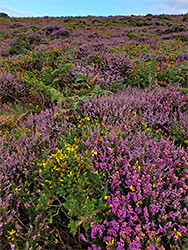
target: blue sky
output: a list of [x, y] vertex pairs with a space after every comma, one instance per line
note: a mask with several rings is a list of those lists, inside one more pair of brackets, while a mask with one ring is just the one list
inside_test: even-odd
[[0, 0], [0, 12], [4, 12], [11, 16], [17, 17], [46, 16], [44, 15], [53, 16], [86, 16], [90, 15], [97, 16], [122, 15], [144, 15], [148, 13], [155, 14], [184, 14], [188, 12], [188, 0]]

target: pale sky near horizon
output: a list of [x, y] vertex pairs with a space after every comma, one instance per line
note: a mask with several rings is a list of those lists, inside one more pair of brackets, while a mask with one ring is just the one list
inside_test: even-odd
[[64, 0], [0, 0], [0, 12], [6, 13], [12, 17], [21, 17], [52, 16], [86, 16], [90, 15], [94, 16], [125, 15], [145, 15], [149, 13], [154, 14], [184, 14], [188, 13], [188, 0], [68, 0], [70, 1]]

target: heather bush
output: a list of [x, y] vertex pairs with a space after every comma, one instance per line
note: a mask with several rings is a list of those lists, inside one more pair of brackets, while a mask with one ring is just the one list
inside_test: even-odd
[[[77, 56], [78, 59], [82, 58], [81, 62], [81, 66], [77, 64], [81, 68], [76, 71], [80, 71], [80, 69], [85, 73], [85, 72], [96, 75], [96, 83], [101, 85], [102, 88], [115, 92], [116, 92], [118, 88], [123, 89], [126, 80], [130, 74], [131, 70], [132, 72], [133, 65], [129, 57], [122, 54], [118, 54], [106, 52], [105, 54], [103, 53], [93, 53], [89, 55], [85, 54], [83, 54], [87, 52], [82, 51], [82, 57], [79, 53]], [[83, 62], [85, 64], [82, 66]]]
[[[123, 92], [112, 95], [107, 94], [102, 97], [93, 97], [86, 103], [82, 102], [78, 109], [80, 113], [88, 112], [87, 113], [91, 120], [97, 120], [104, 123], [107, 127], [113, 125], [115, 126], [117, 121], [122, 129], [126, 126], [129, 131], [134, 131], [134, 126], [141, 128], [143, 123], [157, 133], [169, 134], [169, 127], [172, 128], [174, 127], [174, 119], [180, 119], [180, 117], [187, 116], [186, 109], [187, 111], [187, 103], [186, 99], [180, 89], [177, 87], [170, 86], [169, 89], [164, 89], [160, 87], [157, 87], [152, 90], [142, 90], [134, 88], [130, 88]], [[180, 123], [185, 127], [185, 121], [183, 124], [181, 117]], [[131, 122], [128, 120], [131, 119]]]
[[61, 28], [59, 29], [54, 31], [50, 33], [49, 37], [51, 38], [55, 37], [53, 38], [66, 38], [70, 36], [70, 31], [66, 30], [66, 29]]
[[[188, 215], [186, 207], [188, 194], [187, 189], [187, 154], [182, 148], [178, 148], [171, 142], [163, 137], [158, 138], [151, 133], [151, 129], [146, 127], [141, 131], [138, 121], [139, 117], [134, 114], [129, 116], [122, 112], [119, 116], [115, 116], [116, 123], [111, 120], [108, 123], [103, 112], [102, 116], [102, 120], [95, 129], [90, 129], [89, 135], [85, 136], [85, 146], [91, 148], [95, 147], [97, 154], [92, 159], [94, 170], [104, 174], [105, 178], [104, 183], [108, 183], [108, 192], [105, 197], [111, 209], [106, 215], [102, 222], [91, 224], [92, 231], [90, 240], [93, 239], [96, 245], [101, 249], [140, 249], [158, 249], [163, 248], [168, 249], [180, 246], [183, 250], [188, 243], [187, 240], [187, 223]], [[113, 100], [110, 96], [101, 98], [101, 106], [97, 109], [113, 112], [108, 116], [111, 118], [116, 114], [117, 104], [121, 104], [121, 108], [126, 105], [129, 100], [125, 99], [125, 105], [118, 95]], [[86, 104], [85, 109], [91, 119], [95, 116], [93, 113], [97, 107], [95, 99], [92, 104]], [[146, 118], [147, 122], [155, 117], [156, 110], [153, 114]], [[106, 104], [111, 101], [110, 105], [112, 105], [112, 99], [115, 105], [110, 108]], [[131, 105], [129, 112], [132, 107], [132, 101], [128, 92], [128, 94]], [[145, 116], [143, 111], [141, 118]], [[138, 93], [134, 95], [138, 97]], [[92, 110], [91, 114], [88, 110]]]
[[29, 43], [32, 44], [36, 44], [40, 42], [41, 40], [45, 38], [45, 35], [43, 35], [36, 33], [32, 33], [30, 34], [29, 35]]
[[92, 230], [91, 237], [99, 248], [112, 249], [115, 245], [115, 249], [159, 249], [162, 247], [166, 249], [180, 246], [183, 250], [187, 244], [187, 230], [186, 226], [188, 217], [187, 209], [187, 154], [181, 149], [177, 150], [172, 144], [162, 139], [159, 143], [155, 139], [151, 139], [142, 133], [132, 135], [133, 141], [130, 137], [126, 138], [125, 133], [114, 132], [99, 139], [92, 134], [85, 145], [95, 146], [97, 151], [97, 159], [93, 159], [94, 169], [102, 173], [107, 177], [104, 183], [108, 183], [107, 205], [111, 206], [111, 210], [106, 215], [103, 221], [99, 223], [93, 223], [91, 226]]
[[[187, 231], [186, 227], [188, 218], [187, 208], [187, 164], [188, 156], [182, 148], [177, 148], [173, 143], [163, 138], [151, 138], [151, 134], [141, 128], [138, 115], [133, 110], [132, 117], [128, 116], [126, 122], [122, 122], [121, 117], [126, 117], [122, 112], [114, 124], [105, 123], [105, 119], [94, 123], [89, 120], [96, 120], [89, 112], [93, 105], [86, 105], [86, 111], [91, 118], [87, 116], [82, 118], [78, 115], [67, 118], [77, 124], [77, 128], [65, 134], [65, 128], [62, 124], [50, 126], [46, 121], [56, 120], [60, 122], [63, 117], [59, 111], [45, 112], [40, 115], [30, 116], [22, 128], [16, 129], [12, 136], [8, 138], [9, 145], [2, 147], [2, 157], [7, 151], [6, 158], [9, 162], [9, 172], [3, 172], [2, 179], [8, 181], [3, 183], [2, 190], [6, 190], [7, 196], [3, 191], [2, 196], [3, 216], [2, 235], [10, 239], [10, 244], [26, 250], [28, 246], [37, 248], [59, 246], [69, 248], [70, 240], [66, 244], [61, 241], [65, 231], [57, 225], [62, 219], [74, 234], [78, 228], [75, 238], [87, 241], [87, 245], [92, 245], [94, 250], [98, 245], [99, 249], [139, 249], [154, 249], [180, 247], [184, 249], [187, 243]], [[174, 99], [174, 101], [179, 100], [169, 91], [160, 96], [160, 102]], [[105, 103], [105, 109], [112, 110], [111, 116], [116, 113], [117, 108], [108, 109], [107, 104], [110, 100], [110, 96], [106, 96], [101, 103], [103, 109]], [[17, 177], [20, 171], [20, 177], [15, 181], [10, 182], [12, 178], [13, 168], [16, 168]], [[139, 108], [133, 100], [137, 102], [138, 92], [130, 100], [131, 106]], [[54, 128], [59, 128], [60, 136], [64, 130], [64, 137], [58, 141]], [[7, 218], [5, 211], [9, 209], [10, 204], [14, 209]], [[155, 113], [150, 116], [151, 121], [157, 112], [159, 102], [157, 102]], [[116, 94], [116, 100], [122, 104], [122, 99]], [[18, 241], [23, 234], [26, 240]], [[50, 127], [54, 133], [49, 137]], [[49, 119], [44, 119], [44, 115], [48, 115]], [[97, 183], [96, 189], [91, 183]], [[76, 168], [80, 163], [83, 168]], [[13, 146], [10, 152], [10, 141]], [[143, 111], [141, 117], [146, 118]], [[56, 143], [51, 142], [53, 137]], [[186, 124], [184, 119], [181, 124]], [[50, 150], [48, 145], [53, 145]], [[8, 166], [6, 161], [3, 166]], [[186, 105], [182, 103], [182, 109]], [[81, 240], [79, 244], [85, 244]], [[12, 152], [11, 157], [7, 157]], [[89, 169], [90, 161], [92, 165]]]
[[60, 25], [49, 25], [44, 27], [40, 30], [43, 31], [47, 32], [46, 33], [46, 34], [50, 34], [51, 33], [55, 30], [58, 30], [62, 28]]
[[25, 88], [24, 85], [21, 84], [20, 79], [9, 72], [8, 72], [4, 70], [0, 73], [0, 99], [1, 103], [14, 102], [20, 100], [23, 96], [25, 92]]
[[70, 36], [70, 31], [66, 29], [64, 29], [59, 25], [49, 25], [47, 26], [42, 28], [40, 32], [39, 30], [39, 34], [44, 34], [45, 31], [46, 36], [50, 37], [48, 38], [53, 38], [53, 37], [57, 38], [59, 37], [63, 38], [63, 37], [65, 38]]
[[[2, 236], [10, 239], [10, 242], [24, 249], [28, 246], [37, 248], [57, 246], [66, 247], [70, 244], [75, 245], [76, 241], [69, 240], [63, 245], [61, 240], [65, 232], [57, 222], [63, 220], [68, 229], [67, 234], [76, 233], [75, 237], [79, 240], [80, 247], [85, 239], [87, 245], [95, 245], [103, 249], [109, 249], [113, 247], [117, 249], [145, 249], [146, 246], [155, 248], [183, 247], [187, 244], [186, 240], [187, 236], [186, 226], [187, 220], [187, 154], [181, 147], [177, 148], [173, 142], [163, 136], [157, 137], [159, 127], [163, 131], [170, 126], [175, 130], [174, 118], [184, 127], [186, 136], [187, 126], [186, 119], [187, 115], [186, 102], [181, 91], [172, 87], [171, 89], [165, 90], [161, 88], [145, 91], [130, 89], [123, 93], [94, 97], [88, 102], [80, 104], [75, 114], [61, 113], [61, 107], [55, 107], [40, 114], [30, 115], [27, 120], [10, 134], [2, 137], [1, 164], [3, 168], [2, 179], [8, 181], [2, 183], [2, 195], [3, 216], [2, 221]], [[19, 238], [25, 235], [25, 240], [19, 243]], [[8, 211], [10, 205], [14, 208], [13, 213]], [[22, 223], [27, 227], [27, 233], [25, 230]], [[74, 130], [71, 124], [76, 124]], [[153, 112], [149, 111], [153, 105]], [[97, 182], [97, 186], [92, 185]]]

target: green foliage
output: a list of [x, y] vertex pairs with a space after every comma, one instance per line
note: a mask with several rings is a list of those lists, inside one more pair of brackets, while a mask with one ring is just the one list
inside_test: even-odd
[[[65, 249], [70, 249], [67, 245], [62, 243], [60, 233], [57, 237], [57, 231], [59, 234], [59, 224], [64, 224], [68, 231], [69, 236], [75, 237], [81, 242], [80, 233], [88, 231], [91, 220], [97, 223], [100, 219], [103, 211], [107, 211], [109, 208], [105, 206], [104, 195], [107, 186], [103, 184], [103, 173], [94, 172], [92, 168], [91, 157], [95, 157], [97, 153], [95, 149], [86, 149], [82, 141], [86, 135], [90, 125], [90, 120], [87, 116], [82, 119], [78, 115], [77, 119], [78, 129], [74, 127], [71, 131], [66, 133], [59, 142], [59, 146], [54, 153], [47, 155], [42, 148], [34, 149], [40, 152], [40, 156], [31, 163], [31, 167], [29, 171], [26, 170], [21, 173], [20, 180], [11, 180], [11, 195], [18, 203], [12, 202], [12, 207], [15, 207], [16, 211], [20, 213], [19, 222], [19, 226], [14, 220], [7, 225], [6, 233], [6, 237], [11, 237], [11, 242], [19, 249], [27, 249], [27, 246], [32, 247], [40, 246], [49, 249], [54, 248], [55, 245], [60, 246]], [[20, 138], [30, 140], [29, 135], [31, 131], [23, 127], [15, 129], [14, 137], [16, 140]], [[40, 133], [35, 134], [36, 147], [40, 140]], [[16, 148], [19, 152], [22, 148]], [[2, 215], [5, 216], [6, 212], [5, 210]], [[17, 239], [22, 238], [21, 242]], [[37, 143], [37, 134], [39, 140]], [[83, 133], [83, 137], [79, 135]], [[92, 124], [93, 128], [96, 125]], [[57, 117], [59, 114], [55, 114]], [[9, 140], [7, 135], [7, 141]], [[27, 234], [24, 233], [26, 230]]]
[[127, 84], [130, 85], [134, 86], [138, 86], [142, 88], [147, 87], [154, 84], [157, 78], [156, 71], [157, 66], [155, 61], [152, 59], [147, 62], [143, 62], [141, 61], [136, 64], [133, 69], [128, 79], [127, 80]]
[[177, 40], [181, 40], [180, 41], [184, 42], [188, 41], [188, 37], [184, 35], [180, 34], [176, 35], [173, 37]]
[[78, 96], [74, 97], [76, 96], [70, 97], [65, 99], [67, 103], [68, 102], [71, 106], [71, 108], [67, 109], [63, 109], [62, 112], [68, 112], [72, 110], [75, 112], [76, 111], [78, 107], [80, 102], [82, 101], [85, 102], [85, 101], [90, 99], [94, 95], [98, 96], [109, 93], [113, 93], [111, 91], [103, 89], [98, 85], [96, 85], [92, 91], [82, 96]]
[[17, 39], [16, 41], [12, 46], [9, 51], [10, 54], [18, 54], [25, 53], [29, 50], [31, 49], [28, 36], [24, 34], [25, 35], [20, 35]]
[[188, 78], [187, 67], [186, 65], [181, 65], [178, 67], [174, 67], [173, 63], [174, 59], [174, 55], [170, 56], [166, 56], [166, 59], [170, 60], [168, 61], [170, 62], [164, 64], [164, 66], [159, 64], [155, 59], [151, 57], [148, 59], [144, 61], [137, 61], [134, 66], [127, 80], [128, 85], [137, 86], [139, 86], [143, 88], [151, 85], [151, 86], [157, 83], [165, 87], [170, 83], [177, 84], [181, 86], [186, 86]]
[[49, 94], [50, 101], [53, 103], [57, 103], [59, 105], [64, 103], [66, 99], [65, 98], [62, 92], [58, 90], [53, 87], [49, 86], [43, 86], [43, 87], [45, 90], [47, 94]]
[[120, 82], [116, 80], [115, 81], [108, 83], [106, 89], [109, 89], [112, 93], [116, 93], [118, 91], [123, 91], [121, 90], [125, 89], [125, 81], [122, 81]]
[[159, 139], [157, 140], [160, 141], [161, 137], [164, 136], [164, 131], [162, 129], [158, 129], [156, 132], [156, 130], [152, 130], [151, 128], [146, 126], [146, 124], [142, 122], [142, 126], [143, 130], [147, 133], [145, 134], [149, 134], [152, 139], [155, 138]]
[[15, 128], [18, 127], [19, 122], [24, 120], [32, 110], [30, 107], [28, 109], [27, 105], [17, 104], [13, 104], [15, 105], [7, 106], [4, 105], [4, 109], [6, 109], [0, 112], [0, 135], [5, 133], [10, 132]]
[[127, 36], [131, 39], [138, 40], [139, 36], [132, 31], [129, 31], [127, 34]]
[[8, 14], [4, 13], [0, 13], [0, 17], [9, 17]]
[[174, 120], [174, 124], [173, 128], [170, 128], [171, 136], [171, 140], [174, 140], [176, 145], [180, 146], [180, 145], [184, 147], [186, 149], [188, 149], [188, 130], [187, 130], [181, 126], [180, 126], [176, 120]]
[[187, 96], [188, 99], [188, 88], [182, 88], [183, 93]]
[[[31, 172], [24, 171], [23, 173], [21, 185], [18, 186], [14, 181], [11, 182], [11, 186], [12, 190], [13, 198], [19, 200], [19, 202], [17, 206], [21, 214], [19, 221], [20, 224], [19, 235], [22, 239], [21, 244], [15, 235], [12, 235], [12, 241], [18, 249], [27, 249], [27, 246], [31, 247], [35, 247], [38, 245], [44, 247], [48, 244], [49, 248], [53, 242], [53, 237], [49, 231], [49, 227], [43, 224], [45, 220], [46, 214], [44, 213], [38, 213], [37, 207], [37, 203], [36, 203], [39, 191], [38, 187], [39, 187], [37, 179], [38, 175], [35, 167], [35, 163], [33, 161], [31, 164]], [[16, 135], [15, 139], [18, 135], [25, 136], [30, 132], [24, 129], [18, 129]], [[14, 223], [14, 220], [11, 225], [12, 233], [17, 231], [17, 227], [18, 223]], [[22, 236], [27, 229], [28, 233], [24, 237]], [[7, 237], [11, 237], [8, 234]], [[48, 240], [48, 243], [45, 242]]]
[[102, 58], [102, 57], [97, 54], [93, 55], [92, 55], [89, 57], [88, 64], [92, 64], [100, 66], [100, 64], [101, 64], [103, 59]]
[[104, 207], [103, 194], [105, 188], [102, 181], [103, 176], [97, 172], [93, 172], [91, 165], [91, 157], [98, 153], [97, 152], [84, 149], [84, 145], [81, 143], [81, 139], [77, 137], [74, 130], [62, 138], [61, 147], [54, 154], [50, 155], [46, 161], [39, 164], [39, 170], [40, 176], [39, 181], [42, 187], [39, 193], [38, 205], [37, 210], [42, 211], [47, 214], [46, 220], [53, 224], [57, 218], [61, 219], [60, 212], [62, 212], [68, 218], [69, 222], [68, 225], [74, 235], [78, 229], [83, 223], [85, 230], [88, 229], [90, 219], [97, 220], [97, 214]]

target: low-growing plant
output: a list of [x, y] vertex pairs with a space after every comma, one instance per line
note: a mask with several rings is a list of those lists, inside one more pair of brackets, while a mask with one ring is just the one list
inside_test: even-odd
[[[43, 155], [43, 161], [40, 154], [39, 158], [34, 158], [31, 164], [30, 170], [25, 169], [20, 175], [20, 181], [11, 181], [9, 189], [11, 199], [10, 203], [14, 210], [10, 212], [11, 221], [7, 221], [3, 228], [3, 235], [9, 239], [10, 246], [20, 249], [27, 249], [31, 247], [38, 249], [60, 246], [64, 249], [71, 249], [71, 244], [76, 245], [79, 249], [81, 246], [81, 233], [86, 237], [91, 221], [99, 222], [98, 212], [101, 218], [102, 211], [107, 209], [103, 198], [105, 190], [105, 185], [103, 185], [103, 175], [92, 169], [91, 158], [98, 153], [94, 150], [86, 149], [81, 140], [80, 133], [82, 133], [82, 127], [78, 125], [78, 130], [73, 128], [70, 133], [68, 132], [59, 140], [58, 147], [52, 154], [48, 154], [41, 149], [40, 150]], [[19, 140], [19, 136], [30, 139], [30, 130], [24, 128], [20, 128], [13, 134], [14, 140]], [[82, 122], [86, 134], [90, 118], [86, 117], [81, 120], [78, 116], [78, 123]], [[62, 243], [66, 240], [62, 238], [66, 230], [70, 237], [77, 237], [70, 243], [67, 239], [67, 243]], [[3, 213], [2, 221], [6, 220], [5, 212], [8, 211], [8, 205]], [[56, 117], [61, 116], [60, 113], [56, 113]], [[1, 188], [7, 187], [5, 182]], [[4, 194], [2, 200], [6, 203]], [[69, 229], [66, 229], [67, 225]], [[22, 240], [20, 243], [20, 237]]]
[[136, 63], [135, 64], [130, 75], [127, 79], [126, 81], [127, 85], [138, 86], [142, 88], [143, 88], [154, 85], [157, 78], [157, 74], [156, 72], [157, 66], [155, 61], [151, 59], [151, 61], [149, 61], [146, 63], [141, 61]]
[[176, 122], [176, 118], [174, 121], [174, 125], [173, 128], [170, 128], [171, 135], [171, 139], [174, 140], [176, 145], [180, 146], [180, 145], [186, 149], [188, 150], [188, 129], [183, 127], [184, 126], [179, 125], [177, 121]]
[[[186, 207], [187, 187], [188, 182], [183, 177], [188, 174], [187, 163], [187, 154], [179, 148], [178, 153], [175, 146], [162, 138], [159, 141], [154, 138], [152, 139], [146, 130], [146, 134], [141, 132], [132, 134], [130, 138], [126, 131], [122, 132], [117, 122], [117, 127], [112, 130], [108, 129], [104, 136], [99, 136], [102, 130], [100, 125], [96, 132], [91, 132], [85, 144], [87, 146], [95, 146], [98, 154], [93, 159], [94, 169], [105, 174], [104, 183], [108, 183], [108, 195], [105, 197], [109, 206], [111, 206], [110, 212], [107, 212], [103, 221], [99, 223], [95, 223], [91, 225], [92, 230], [91, 237], [99, 249], [153, 249], [162, 247], [166, 249], [180, 246], [184, 249], [187, 243], [187, 231], [186, 227], [187, 221], [187, 211]], [[180, 222], [176, 213], [181, 213], [182, 222]], [[176, 157], [172, 152], [177, 152]]]
[[21, 97], [23, 97], [25, 92], [25, 88], [24, 85], [22, 85], [20, 80], [19, 77], [17, 77], [9, 72], [8, 72], [5, 70], [3, 70], [0, 74], [0, 102], [3, 103], [9, 103], [7, 102], [13, 103], [21, 99]]
[[[40, 165], [39, 173], [42, 177], [38, 180], [41, 182], [42, 188], [38, 209], [43, 209], [48, 210], [48, 219], [52, 224], [53, 218], [61, 211], [65, 214], [70, 221], [68, 225], [74, 235], [77, 231], [79, 227], [82, 223], [85, 229], [89, 229], [89, 221], [91, 218], [95, 219], [97, 214], [103, 207], [103, 192], [106, 190], [102, 183], [102, 175], [100, 176], [98, 172], [94, 172], [91, 165], [90, 158], [96, 154], [94, 150], [90, 153], [88, 150], [84, 150], [84, 146], [79, 139], [75, 137], [71, 138], [71, 141], [74, 140], [73, 144], [67, 143], [68, 135], [67, 138], [62, 141], [62, 148], [57, 150], [57, 153], [51, 155], [48, 160]], [[52, 205], [58, 203], [56, 206]]]
[[1, 12], [0, 15], [0, 17], [9, 17], [8, 14]]
[[127, 36], [131, 39], [138, 40], [139, 36], [132, 31], [129, 31], [127, 34]]
[[0, 196], [0, 249], [22, 250], [60, 250], [86, 249], [95, 250], [146, 250], [179, 249], [186, 250], [188, 246], [188, 154], [188, 104], [187, 95], [188, 67], [186, 15], [162, 15], [102, 17], [71, 17], [5, 18], [0, 14], [1, 23], [0, 28]]

